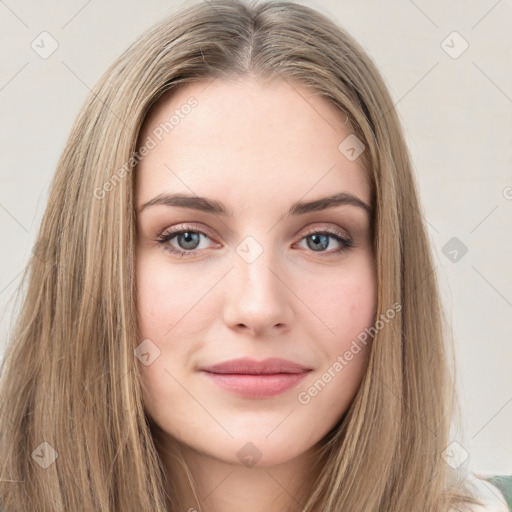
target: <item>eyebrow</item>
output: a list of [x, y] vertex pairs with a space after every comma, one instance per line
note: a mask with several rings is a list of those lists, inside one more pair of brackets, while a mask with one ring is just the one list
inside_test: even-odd
[[[195, 196], [184, 194], [174, 194], [162, 193], [140, 206], [139, 213], [150, 206], [159, 205], [163, 205], [171, 207], [179, 207], [198, 210], [223, 216], [233, 216], [232, 211], [227, 208], [224, 204], [218, 201], [204, 197]], [[349, 205], [361, 208], [372, 215], [372, 208], [358, 197], [346, 192], [341, 192], [333, 195], [306, 202], [298, 201], [292, 204], [285, 216], [293, 216], [320, 211], [340, 205]]]

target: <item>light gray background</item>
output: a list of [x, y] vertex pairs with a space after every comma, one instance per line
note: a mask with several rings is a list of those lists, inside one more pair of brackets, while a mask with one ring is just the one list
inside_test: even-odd
[[[333, 17], [362, 44], [382, 72], [396, 104], [412, 154], [448, 316], [453, 325], [466, 438], [457, 437], [470, 457], [463, 463], [482, 474], [512, 474], [512, 233], [512, 152], [511, 147], [512, 95], [512, 0], [451, 1], [395, 0], [391, 2], [318, 0], [301, 2]], [[55, 0], [44, 2], [16, 0], [0, 1], [0, 69], [1, 161], [0, 218], [1, 253], [0, 266], [0, 356], [4, 349], [13, 314], [12, 297], [31, 249], [46, 203], [50, 181], [74, 119], [88, 91], [113, 60], [144, 30], [182, 2], [158, 0], [143, 1]], [[50, 40], [39, 34], [46, 30], [59, 44], [54, 53], [44, 60], [30, 45], [50, 48]], [[462, 257], [459, 248], [447, 244], [454, 236], [469, 249]]]

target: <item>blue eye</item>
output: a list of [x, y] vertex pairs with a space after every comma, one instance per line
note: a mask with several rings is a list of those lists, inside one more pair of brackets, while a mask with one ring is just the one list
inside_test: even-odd
[[330, 243], [330, 240], [335, 240], [335, 242], [339, 244], [339, 248], [329, 251], [329, 254], [338, 253], [353, 246], [352, 240], [337, 233], [333, 233], [329, 231], [314, 231], [304, 236], [302, 240], [307, 240], [307, 246], [314, 252], [325, 252]]
[[[164, 245], [165, 249], [171, 253], [179, 255], [182, 257], [191, 256], [201, 251], [197, 248], [200, 243], [201, 236], [208, 238], [210, 237], [204, 232], [196, 228], [192, 229], [192, 228], [183, 227], [180, 229], [172, 230], [171, 232], [163, 233], [157, 239], [160, 244]], [[176, 247], [170, 242], [176, 238], [179, 247]]]
[[[165, 250], [173, 254], [183, 257], [193, 256], [202, 251], [202, 249], [198, 249], [202, 238], [210, 239], [209, 235], [203, 231], [189, 226], [181, 226], [176, 229], [160, 234], [157, 238], [157, 241], [164, 246]], [[340, 253], [354, 246], [353, 240], [349, 237], [338, 231], [323, 230], [312, 230], [304, 235], [299, 241], [306, 240], [307, 246], [311, 251], [324, 256]], [[332, 250], [326, 251], [332, 239], [340, 246]], [[175, 239], [177, 246], [171, 242]]]

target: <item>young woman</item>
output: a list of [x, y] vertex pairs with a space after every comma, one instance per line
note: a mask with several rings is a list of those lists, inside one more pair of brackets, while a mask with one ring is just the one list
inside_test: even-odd
[[482, 509], [487, 503], [465, 473], [462, 448], [449, 433], [456, 419], [453, 366], [427, 238], [407, 150], [392, 100], [374, 63], [345, 31], [315, 10], [290, 2], [250, 3], [228, 0], [193, 4], [160, 23], [131, 46], [103, 76], [79, 114], [57, 168], [34, 253], [28, 265], [26, 296], [2, 366], [0, 411], [1, 505], [3, 511], [262, 511], [441, 512]]

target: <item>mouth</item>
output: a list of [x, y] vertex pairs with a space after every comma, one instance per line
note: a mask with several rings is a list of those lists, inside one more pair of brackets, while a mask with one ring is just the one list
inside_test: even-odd
[[228, 361], [200, 369], [209, 381], [222, 389], [234, 394], [247, 398], [267, 398], [281, 394], [299, 385], [300, 383], [312, 369], [300, 364], [288, 360], [273, 358], [258, 362], [247, 358]]

